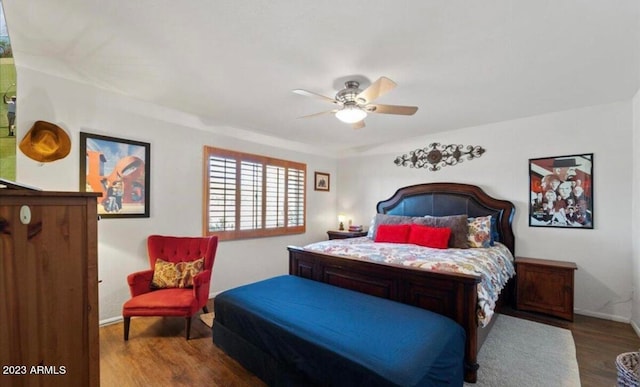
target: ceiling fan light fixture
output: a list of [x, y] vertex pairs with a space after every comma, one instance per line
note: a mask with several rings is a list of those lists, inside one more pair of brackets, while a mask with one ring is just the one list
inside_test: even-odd
[[382, 114], [402, 115], [409, 116], [415, 114], [419, 107], [414, 106], [389, 105], [381, 104], [372, 104], [372, 102], [381, 96], [394, 89], [396, 86], [395, 82], [385, 77], [381, 77], [363, 90], [359, 88], [360, 84], [356, 81], [347, 81], [344, 88], [337, 92], [335, 98], [327, 97], [323, 95], [301, 89], [297, 89], [293, 90], [294, 93], [320, 99], [338, 106], [336, 109], [313, 114], [301, 117], [306, 118], [313, 117], [329, 113], [334, 114], [340, 121], [351, 125], [355, 129], [360, 129], [365, 127], [364, 119], [368, 116], [369, 113]]
[[335, 115], [339, 120], [345, 123], [352, 124], [363, 120], [367, 116], [367, 112], [359, 107], [355, 105], [345, 105], [342, 109], [336, 112]]

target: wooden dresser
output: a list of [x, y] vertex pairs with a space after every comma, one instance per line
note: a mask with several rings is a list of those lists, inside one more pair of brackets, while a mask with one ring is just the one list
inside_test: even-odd
[[573, 262], [557, 261], [532, 258], [516, 257], [517, 286], [516, 291], [516, 309], [542, 313], [568, 320], [573, 322], [574, 314], [574, 275], [577, 265]]
[[97, 266], [97, 193], [49, 192], [0, 188], [0, 367], [0, 386], [99, 386], [99, 352]]

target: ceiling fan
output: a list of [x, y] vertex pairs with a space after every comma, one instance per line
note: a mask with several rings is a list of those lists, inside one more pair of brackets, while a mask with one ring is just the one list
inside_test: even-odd
[[351, 124], [354, 129], [359, 129], [365, 127], [364, 119], [370, 113], [374, 113], [404, 115], [413, 115], [419, 107], [411, 106], [372, 104], [374, 100], [390, 91], [396, 87], [396, 83], [385, 77], [381, 77], [364, 90], [359, 89], [360, 84], [356, 81], [349, 81], [345, 82], [345, 88], [339, 91], [333, 99], [316, 93], [301, 89], [296, 89], [292, 91], [297, 94], [321, 99], [339, 106], [338, 108], [331, 110], [300, 117], [301, 118], [308, 118], [333, 113], [340, 121]]

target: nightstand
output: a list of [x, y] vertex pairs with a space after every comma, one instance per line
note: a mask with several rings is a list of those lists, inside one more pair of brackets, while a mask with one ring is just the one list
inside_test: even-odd
[[328, 236], [330, 240], [335, 239], [345, 239], [350, 238], [363, 237], [367, 235], [367, 231], [356, 232], [344, 231], [339, 231], [329, 230], [331, 231], [327, 231]]
[[516, 298], [516, 309], [542, 313], [572, 321], [574, 316], [574, 275], [577, 265], [573, 262], [569, 262], [539, 259], [534, 258], [516, 257], [515, 261], [517, 277]]

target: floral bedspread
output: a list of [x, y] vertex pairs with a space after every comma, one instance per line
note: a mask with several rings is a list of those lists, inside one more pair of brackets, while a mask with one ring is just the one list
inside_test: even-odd
[[447, 249], [437, 249], [419, 246], [414, 244], [382, 243], [376, 243], [367, 237], [333, 240], [318, 242], [304, 246], [306, 250], [364, 260], [412, 267], [412, 268], [470, 274], [480, 276], [481, 281], [478, 285], [478, 307], [477, 312], [479, 324], [483, 327], [487, 325], [494, 313], [495, 304], [501, 291], [509, 279], [515, 275], [514, 259], [511, 253], [505, 245], [497, 243], [491, 248]]

